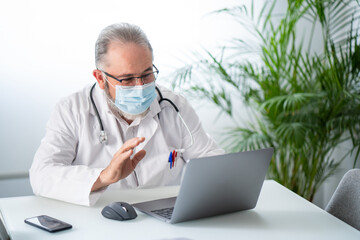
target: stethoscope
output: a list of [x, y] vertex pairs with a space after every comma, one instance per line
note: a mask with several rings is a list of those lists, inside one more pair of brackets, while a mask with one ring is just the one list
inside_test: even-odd
[[[170, 103], [173, 107], [177, 113], [180, 119], [181, 120], [190, 136], [190, 144], [188, 147], [179, 149], [175, 149], [171, 152], [170, 153], [168, 163], [169, 161], [170, 169], [174, 167], [177, 161], [180, 156], [180, 154], [184, 153], [186, 149], [190, 148], [193, 144], [194, 143], [193, 136], [188, 126], [181, 115], [179, 110], [177, 106], [169, 99], [163, 97], [161, 92], [157, 86], [156, 85], [156, 89], [160, 98], [158, 102], [160, 106], [161, 101], [166, 101]], [[104, 129], [102, 121], [99, 113], [93, 98], [93, 89], [95, 88], [96, 84], [96, 83], [91, 87], [90, 92], [90, 99], [95, 111], [100, 127], [100, 131], [99, 140], [101, 144], [106, 144], [107, 142], [107, 135]], [[158, 117], [160, 120], [160, 113], [158, 113]]]

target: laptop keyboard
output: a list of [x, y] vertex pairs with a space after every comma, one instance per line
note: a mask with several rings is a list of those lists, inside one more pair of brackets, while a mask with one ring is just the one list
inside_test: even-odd
[[167, 208], [150, 211], [153, 213], [160, 216], [165, 218], [167, 219], [171, 219], [172, 214], [174, 209], [174, 207], [169, 207], [171, 208]]

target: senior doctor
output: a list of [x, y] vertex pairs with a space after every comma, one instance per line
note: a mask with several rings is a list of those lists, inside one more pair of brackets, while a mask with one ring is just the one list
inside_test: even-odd
[[[56, 106], [47, 124], [46, 133], [35, 155], [30, 171], [30, 182], [35, 194], [76, 204], [92, 206], [106, 189], [133, 188], [145, 188], [180, 184], [181, 175], [187, 160], [194, 158], [224, 153], [205, 132], [194, 110], [182, 96], [156, 84], [156, 78], [159, 71], [153, 64], [153, 50], [144, 32], [135, 25], [121, 23], [111, 25], [102, 30], [95, 45], [95, 57], [96, 69], [92, 72], [98, 83], [87, 87], [61, 100]], [[176, 164], [170, 168], [169, 153], [174, 150], [180, 150], [176, 158]]]

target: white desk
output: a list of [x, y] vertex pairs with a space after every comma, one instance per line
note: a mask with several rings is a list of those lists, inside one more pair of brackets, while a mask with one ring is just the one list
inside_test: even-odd
[[[274, 181], [265, 181], [256, 209], [209, 218], [191, 221], [172, 225], [158, 220], [139, 212], [136, 219], [129, 221], [115, 221], [104, 218], [101, 214], [102, 207], [111, 202], [122, 201], [132, 203], [164, 197], [177, 196], [178, 187], [171, 187], [155, 189], [118, 191], [106, 192], [94, 207], [85, 207], [40, 197], [31, 196], [0, 199], [0, 209], [7, 228], [13, 240], [50, 239], [140, 239], [271, 239], [317, 239], [347, 239], [360, 239], [360, 232], [295, 194]], [[55, 233], [49, 233], [23, 223], [25, 218], [45, 214], [73, 224], [73, 229]]]

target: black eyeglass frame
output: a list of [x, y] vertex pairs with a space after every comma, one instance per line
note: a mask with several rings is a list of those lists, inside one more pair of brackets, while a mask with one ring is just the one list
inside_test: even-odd
[[[105, 74], [107, 76], [112, 78], [117, 81], [121, 83], [124, 81], [130, 81], [127, 79], [140, 79], [144, 85], [144, 83], [143, 78], [147, 75], [149, 74], [142, 75], [144, 76], [136, 77], [131, 77], [127, 78], [119, 79], [108, 73], [102, 70], [98, 69], [99, 70]], [[153, 63], [152, 65], [155, 69], [157, 71], [154, 71], [148, 74], [154, 73], [159, 74], [159, 71]], [[155, 81], [157, 77], [157, 75], [154, 80]]]

